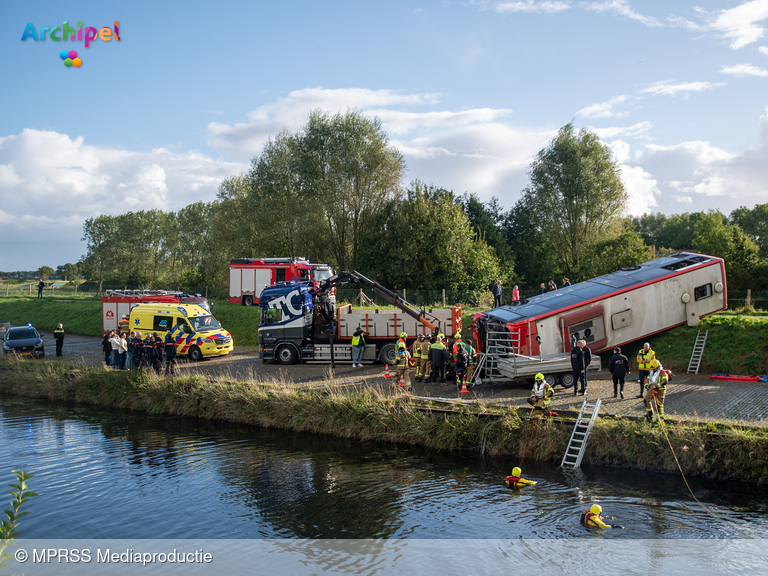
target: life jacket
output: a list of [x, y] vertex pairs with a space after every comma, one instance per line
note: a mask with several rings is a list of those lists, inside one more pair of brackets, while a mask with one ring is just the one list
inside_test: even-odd
[[[586, 527], [590, 527], [590, 523], [593, 517], [600, 517], [590, 511], [585, 511], [581, 516], [580, 522], [582, 526]], [[591, 527], [599, 526], [595, 522]]]
[[509, 487], [515, 487], [517, 484], [521, 479], [521, 477], [512, 476], [508, 476], [507, 478], [506, 476], [505, 484]]
[[466, 349], [462, 345], [456, 352], [455, 360], [457, 367], [462, 368], [467, 368], [469, 361], [469, 355]]

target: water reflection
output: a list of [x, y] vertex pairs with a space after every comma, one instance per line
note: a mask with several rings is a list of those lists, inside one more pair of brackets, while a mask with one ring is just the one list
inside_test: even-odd
[[[480, 459], [474, 456], [437, 454], [424, 451], [218, 423], [78, 408], [48, 406], [29, 401], [0, 398], [0, 481], [10, 480], [10, 469], [26, 469], [35, 473], [34, 490], [40, 493], [22, 527], [28, 538], [373, 538], [508, 539], [527, 538], [765, 538], [768, 533], [766, 489], [757, 486], [688, 479], [704, 509], [692, 498], [680, 476], [595, 467], [566, 473], [555, 466], [522, 462], [524, 476], [539, 481], [538, 486], [515, 491], [504, 488], [503, 479], [518, 462]], [[595, 502], [629, 530], [590, 533], [578, 524], [579, 514]]]

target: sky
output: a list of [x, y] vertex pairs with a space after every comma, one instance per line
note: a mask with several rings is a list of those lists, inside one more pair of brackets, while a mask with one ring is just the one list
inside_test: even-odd
[[[416, 179], [460, 193], [476, 193], [484, 202], [495, 196], [505, 208], [512, 208], [527, 184], [530, 161], [568, 123], [595, 131], [614, 153], [630, 198], [629, 215], [657, 212], [669, 215], [716, 208], [724, 213], [768, 201], [768, 0], [672, 1], [637, 0], [403, 1], [162, 1], [0, 1], [0, 232], [0, 271], [29, 270], [75, 262], [87, 252], [81, 229], [86, 218], [148, 209], [177, 210], [197, 201], [211, 202], [223, 177], [246, 172], [269, 138], [282, 130], [299, 131], [313, 109], [335, 114], [353, 108], [380, 119], [392, 145], [403, 153], [407, 166], [404, 186]], [[88, 38], [103, 33], [106, 39], [53, 41], [49, 33], [65, 21]], [[80, 66], [67, 67], [59, 52], [76, 51]]]

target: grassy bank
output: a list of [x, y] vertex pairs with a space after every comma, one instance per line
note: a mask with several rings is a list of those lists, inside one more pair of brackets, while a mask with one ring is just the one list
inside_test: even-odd
[[[417, 445], [440, 450], [471, 450], [490, 455], [559, 462], [569, 439], [572, 422], [556, 420], [528, 420], [526, 411], [480, 404], [448, 410], [378, 388], [342, 389], [332, 379], [323, 386], [309, 387], [280, 382], [232, 381], [194, 376], [168, 380], [155, 375], [69, 367], [44, 361], [32, 363], [5, 359], [0, 362], [0, 394], [147, 412], [233, 422], [290, 430], [326, 434], [363, 441], [376, 441]], [[768, 432], [763, 429], [741, 429], [736, 427], [670, 423], [663, 427], [654, 427], [640, 421], [600, 419], [593, 429], [583, 463], [677, 472], [674, 453], [686, 473], [761, 482], [768, 480]]]

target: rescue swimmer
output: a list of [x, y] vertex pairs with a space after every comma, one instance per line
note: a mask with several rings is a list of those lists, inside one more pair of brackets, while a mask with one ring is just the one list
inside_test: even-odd
[[618, 525], [613, 526], [605, 523], [601, 515], [602, 507], [598, 504], [593, 504], [590, 509], [582, 513], [580, 520], [581, 525], [587, 528], [613, 528], [622, 529], [625, 527]]
[[527, 479], [521, 477], [521, 471], [520, 467], [514, 467], [511, 473], [511, 476], [506, 477], [505, 482], [506, 486], [510, 488], [519, 488], [527, 486], [533, 486], [538, 482]]

